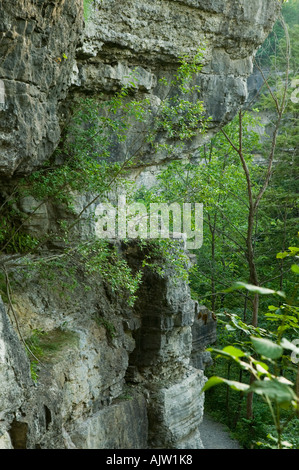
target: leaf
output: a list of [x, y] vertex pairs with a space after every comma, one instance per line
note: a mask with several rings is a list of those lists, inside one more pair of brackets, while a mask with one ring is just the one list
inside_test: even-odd
[[230, 332], [235, 332], [236, 330], [235, 328], [228, 324], [226, 324], [225, 327], [226, 330]]
[[253, 360], [255, 366], [260, 376], [262, 374], [267, 374], [269, 369], [268, 365], [263, 362], [259, 361]]
[[207, 348], [207, 351], [218, 353], [219, 356], [223, 356], [227, 358], [232, 359], [240, 363], [240, 361], [239, 357], [246, 355], [242, 351], [237, 349], [232, 346], [228, 346], [221, 350], [213, 348]]
[[[292, 444], [287, 441], [282, 441], [281, 444], [283, 447], [284, 448], [292, 448]], [[277, 444], [278, 443], [278, 439], [270, 434], [269, 435], [268, 433], [267, 438], [273, 441]]]
[[288, 247], [289, 251], [289, 252], [284, 251], [284, 252], [277, 253], [276, 258], [278, 259], [282, 259], [288, 256], [294, 256], [299, 252], [299, 248], [297, 247]]
[[283, 259], [289, 255], [287, 252], [279, 252], [281, 253], [277, 253], [276, 258], [279, 259]]
[[276, 294], [282, 297], [285, 297], [285, 294], [283, 292], [270, 289], [242, 282], [236, 282], [233, 286], [225, 291], [225, 292], [229, 292], [237, 289], [244, 288], [251, 292], [260, 294], [264, 295], [265, 294]]
[[277, 359], [281, 356], [283, 352], [283, 348], [279, 345], [267, 339], [263, 338], [251, 337], [251, 340], [254, 348], [256, 352], [268, 358], [273, 359]]
[[288, 247], [289, 250], [294, 253], [299, 252], [299, 248], [297, 247]]
[[285, 338], [283, 337], [280, 343], [280, 346], [281, 344], [282, 348], [287, 349], [293, 351], [297, 354], [299, 354], [299, 349], [296, 345]]
[[208, 379], [208, 380], [202, 389], [201, 392], [205, 392], [207, 390], [212, 387], [223, 383], [229, 386], [234, 390], [246, 392], [248, 389], [249, 391], [249, 385], [240, 382], [228, 380], [217, 376], [212, 376], [212, 377]]
[[294, 384], [294, 383], [290, 381], [290, 380], [283, 376], [279, 376], [281, 377], [277, 377], [277, 381], [280, 383], [283, 383], [284, 384], [293, 386]]
[[295, 264], [294, 263], [291, 267], [291, 269], [295, 274], [299, 274], [299, 266]]
[[241, 350], [240, 349], [233, 347], [235, 346], [228, 346], [224, 348], [223, 349], [222, 351], [228, 354], [234, 358], [237, 358], [242, 357], [246, 354]]
[[253, 391], [259, 395], [265, 395], [272, 400], [276, 401], [280, 404], [291, 404], [292, 401], [296, 400], [296, 396], [292, 389], [288, 385], [281, 382], [275, 379], [270, 380], [266, 378], [266, 379], [262, 381], [258, 380], [254, 382], [251, 386], [249, 391]]
[[210, 388], [216, 385], [223, 383], [224, 378], [223, 380], [222, 378], [215, 376], [211, 376], [205, 384], [201, 391], [201, 393], [204, 392]]

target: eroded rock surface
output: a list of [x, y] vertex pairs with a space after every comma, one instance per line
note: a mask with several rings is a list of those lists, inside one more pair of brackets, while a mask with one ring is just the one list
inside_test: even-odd
[[[162, 77], [173, 78], [181, 56], [194, 53], [205, 43], [204, 69], [197, 79], [208, 115], [213, 117], [213, 127], [217, 128], [231, 119], [247, 96], [246, 80], [252, 69], [252, 56], [271, 29], [279, 8], [278, 0], [222, 0], [196, 1], [156, 0], [151, 2], [130, 0], [95, 0], [83, 31], [83, 9], [81, 0], [60, 1], [2, 0], [0, 13], [0, 76], [5, 88], [5, 101], [0, 110], [0, 172], [4, 175], [29, 172], [50, 157], [59, 142], [65, 113], [64, 99], [72, 100], [72, 93], [113, 93], [128, 80], [131, 72], [135, 69], [138, 76], [138, 87], [140, 92], [160, 99], [165, 92], [157, 80]], [[146, 155], [146, 161], [160, 161], [162, 156]], [[195, 149], [203, 140], [199, 138], [194, 140], [191, 148]]]
[[[205, 381], [203, 369], [210, 361], [204, 354], [204, 347], [214, 340], [216, 323], [210, 312], [202, 311], [203, 316], [199, 318], [198, 306], [191, 298], [187, 284], [181, 280], [177, 284], [172, 270], [168, 270], [164, 278], [147, 271], [134, 310], [108, 291], [101, 279], [79, 279], [78, 286], [69, 299], [62, 298], [49, 286], [43, 285], [39, 277], [23, 281], [14, 272], [13, 305], [6, 299], [0, 305], [0, 448], [202, 448], [199, 427], [203, 413], [203, 395], [198, 394]], [[70, 103], [76, 97], [102, 93], [110, 97], [125, 84], [134, 70], [137, 77], [137, 91], [140, 97], [149, 97], [152, 103], [158, 103], [166, 93], [158, 79], [165, 77], [170, 80], [174, 77], [182, 55], [195, 53], [205, 43], [204, 67], [195, 80], [201, 91], [194, 99], [203, 99], [208, 115], [212, 116], [210, 132], [214, 132], [233, 117], [247, 96], [247, 77], [251, 72], [253, 55], [271, 29], [279, 9], [279, 0], [123, 0], [95, 0], [84, 29], [82, 0], [2, 0], [0, 13], [0, 79], [5, 91], [0, 107], [0, 150], [1, 198], [7, 185], [14, 186], [16, 176], [30, 173], [52, 155], [59, 142]], [[57, 208], [41, 205], [26, 227], [29, 233], [40, 235], [54, 227]], [[38, 338], [45, 355], [37, 364], [27, 355], [19, 330], [26, 339]], [[142, 163], [151, 166], [155, 177], [157, 165], [166, 162], [163, 154], [144, 153]], [[135, 246], [126, 256], [131, 266], [140, 265], [142, 257]], [[29, 213], [36, 202], [29, 196], [21, 202], [23, 214]], [[121, 162], [127, 150], [125, 146], [116, 149], [112, 157]], [[203, 141], [200, 133], [185, 150], [195, 150]], [[140, 178], [149, 181], [152, 174], [143, 175], [142, 166], [136, 171]]]
[[0, 15], [0, 77], [5, 87], [5, 101], [0, 106], [0, 173], [10, 176], [17, 170], [21, 172], [28, 172], [45, 161], [53, 152], [59, 141], [61, 133], [59, 114], [59, 105], [65, 99], [70, 85], [76, 47], [83, 27], [82, 0], [63, 1], [3, 0], [1, 4]]
[[[204, 396], [199, 393], [206, 380], [202, 369], [192, 367], [190, 360], [192, 345], [192, 326], [197, 304], [191, 299], [189, 289], [185, 281], [176, 278], [171, 267], [162, 277], [150, 269], [145, 269], [145, 277], [135, 306], [131, 309], [114, 294], [109, 294], [99, 278], [81, 279], [81, 283], [68, 298], [60, 295], [64, 292], [57, 286], [51, 289], [36, 276], [29, 282], [22, 277], [14, 276], [14, 315], [1, 301], [1, 347], [0, 378], [2, 386], [0, 397], [1, 424], [0, 429], [0, 446], [4, 448], [74, 448], [202, 448], [198, 427], [203, 416]], [[142, 263], [142, 252], [133, 243], [126, 254], [132, 268]], [[15, 318], [18, 318], [18, 327], [35, 353], [40, 355], [38, 363], [30, 352], [26, 354], [23, 342], [16, 332]], [[34, 367], [35, 377], [30, 373], [29, 358]]]

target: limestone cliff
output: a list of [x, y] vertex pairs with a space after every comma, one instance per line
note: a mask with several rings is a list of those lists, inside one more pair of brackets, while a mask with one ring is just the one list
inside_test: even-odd
[[[61, 297], [59, 290], [52, 290], [36, 276], [27, 281], [22, 277], [14, 276], [14, 303], [11, 309], [1, 301], [1, 387], [0, 403], [1, 429], [0, 446], [7, 448], [74, 448], [81, 449], [98, 448], [202, 448], [198, 427], [203, 415], [203, 395], [198, 394], [205, 382], [203, 367], [195, 368], [190, 361], [194, 341], [199, 339], [203, 350], [206, 345], [197, 334], [192, 334], [192, 326], [197, 307], [185, 282], [176, 280], [170, 267], [164, 278], [150, 270], [146, 271], [136, 304], [131, 308], [116, 295], [107, 292], [99, 276], [82, 280], [70, 297]], [[43, 354], [38, 362], [33, 361], [38, 380], [33, 380], [22, 337], [30, 338], [29, 346], [33, 347], [37, 340]], [[134, 268], [142, 262], [142, 255], [133, 242], [127, 254], [130, 265]], [[208, 322], [212, 327], [209, 343], [215, 341], [215, 323], [209, 311]], [[198, 358], [202, 351], [197, 347], [194, 353]], [[204, 335], [204, 322], [200, 331]]]
[[5, 175], [30, 171], [49, 157], [60, 140], [60, 126], [65, 108], [63, 104], [69, 90], [81, 93], [100, 92], [113, 93], [126, 79], [133, 68], [138, 70], [140, 91], [160, 97], [161, 90], [156, 79], [174, 74], [178, 65], [179, 58], [185, 54], [194, 54], [199, 47], [205, 44], [205, 66], [198, 79], [208, 116], [212, 116], [215, 128], [229, 121], [246, 98], [247, 93], [246, 80], [252, 69], [252, 57], [271, 29], [279, 8], [278, 0], [211, 0], [156, 0], [151, 2], [128, 0], [122, 2], [105, 0], [91, 2], [91, 11], [83, 29], [83, 9], [82, 0], [58, 1], [2, 0], [0, 15], [1, 36], [0, 47], [0, 77], [5, 87], [5, 102], [0, 111], [1, 125], [1, 147], [0, 172]]
[[[176, 280], [170, 267], [163, 277], [146, 269], [134, 308], [129, 306], [114, 292], [110, 292], [100, 278], [86, 279], [83, 274], [69, 299], [62, 297], [36, 276], [25, 280], [12, 272], [13, 300], [4, 296], [0, 303], [0, 448], [202, 448], [199, 430], [203, 412], [203, 396], [198, 394], [205, 380], [203, 367], [210, 362], [204, 352], [205, 346], [215, 340], [215, 321], [212, 314], [192, 300], [187, 282]], [[254, 53], [270, 31], [279, 10], [279, 0], [151, 0], [94, 0], [84, 22], [82, 0], [2, 0], [0, 10], [0, 82], [4, 88], [4, 100], [0, 101], [0, 201], [8, 184], [12, 187], [19, 177], [30, 173], [52, 155], [59, 142], [70, 104], [75, 97], [103, 93], [110, 97], [124, 84], [132, 71], [137, 71], [137, 92], [155, 102], [160, 101], [163, 91], [158, 78], [175, 76], [181, 55], [194, 54], [205, 43], [204, 67], [195, 79], [201, 93], [193, 97], [203, 99], [208, 116], [212, 116], [208, 137], [232, 118], [247, 97], [247, 79], [251, 72]], [[24, 338], [38, 338], [38, 346], [45, 352], [42, 360], [35, 364], [36, 382], [24, 346]], [[133, 270], [142, 265], [143, 253], [133, 244], [122, 253]], [[55, 210], [50, 214], [41, 206], [37, 223], [31, 218], [32, 230], [55, 223]], [[163, 153], [143, 153], [138, 175], [145, 164], [154, 168], [165, 161]], [[195, 151], [204, 140], [199, 133], [185, 149]], [[121, 161], [126, 150], [124, 146], [118, 148], [113, 157]], [[5, 256], [1, 255], [0, 264], [5, 265]], [[26, 213], [27, 202], [20, 208]]]

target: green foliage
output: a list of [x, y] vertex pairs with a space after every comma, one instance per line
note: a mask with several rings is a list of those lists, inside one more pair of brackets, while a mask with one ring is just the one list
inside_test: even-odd
[[119, 396], [117, 400], [131, 400], [133, 399], [132, 390], [131, 386], [126, 385], [123, 390], [123, 393], [120, 395]]
[[37, 239], [30, 235], [25, 233], [16, 233], [14, 228], [9, 232], [11, 239], [11, 241], [7, 244], [6, 248], [6, 252], [9, 253], [28, 253], [26, 252], [33, 250], [33, 252], [35, 248], [38, 244], [39, 243]]
[[15, 207], [15, 203], [17, 195], [15, 194], [13, 198], [4, 202], [0, 208], [0, 253], [2, 251], [6, 253], [26, 253], [31, 250], [34, 250], [38, 244], [38, 240], [34, 237], [26, 233], [24, 229], [22, 229], [21, 214]]
[[[172, 162], [158, 177], [158, 184], [150, 190], [143, 189], [138, 196], [148, 205], [152, 202], [175, 202], [181, 205], [185, 202], [200, 202], [204, 204], [204, 244], [198, 253], [197, 263], [191, 272], [191, 287], [194, 295], [201, 301], [207, 303], [211, 294], [211, 306], [213, 310], [220, 306], [238, 307], [242, 305], [244, 295], [236, 296], [236, 291], [232, 296], [227, 288], [241, 278], [248, 279], [248, 263], [245, 243], [248, 219], [247, 187], [241, 163], [235, 151], [224, 135], [220, 133], [212, 139], [211, 143], [204, 146], [200, 152], [201, 160], [194, 162]], [[257, 112], [253, 114], [246, 114], [243, 118], [243, 139], [244, 155], [252, 176], [252, 190], [254, 195], [258, 195], [263, 178], [264, 166], [256, 163], [253, 153], [261, 151], [259, 128], [261, 124]], [[265, 247], [269, 252], [269, 241], [279, 220], [268, 215], [268, 206], [261, 206], [256, 223], [258, 230], [254, 239], [257, 267], [270, 278], [278, 266], [270, 252], [265, 265]], [[234, 145], [237, 145], [239, 123], [237, 119], [225, 127], [226, 134]], [[241, 291], [241, 283], [237, 291]], [[294, 233], [294, 228], [289, 230]]]
[[[131, 184], [123, 179], [127, 171], [136, 164], [149, 145], [154, 151], [174, 152], [177, 146], [176, 141], [186, 142], [199, 132], [204, 132], [207, 120], [204, 116], [203, 103], [194, 97], [198, 87], [192, 85], [194, 74], [200, 72], [202, 52], [198, 52], [193, 58], [183, 57], [175, 79], [169, 83], [165, 81], [162, 86], [177, 88], [183, 95], [175, 93], [170, 96], [166, 95], [158, 107], [153, 107], [148, 99], [138, 99], [133, 96], [137, 94], [138, 73], [134, 71], [126, 84], [109, 100], [103, 96], [93, 98], [79, 99], [74, 105], [73, 114], [60, 147], [44, 168], [35, 172], [25, 180], [21, 181], [19, 191], [23, 197], [29, 195], [40, 201], [52, 202], [54, 204], [64, 204], [68, 210], [72, 212], [77, 194], [88, 193], [95, 194], [93, 202], [106, 197], [115, 188], [130, 192]], [[123, 162], [113, 163], [114, 156], [125, 144], [126, 156]], [[126, 142], [129, 131], [132, 135], [130, 142]], [[73, 228], [72, 223], [66, 230]], [[82, 214], [89, 206], [82, 209]]]
[[30, 369], [31, 377], [34, 382], [37, 382], [38, 380], [38, 362], [36, 361], [31, 361], [30, 364]]
[[76, 244], [69, 247], [62, 253], [32, 259], [29, 257], [23, 259], [22, 272], [26, 272], [27, 279], [38, 277], [40, 283], [46, 287], [51, 289], [67, 300], [71, 298], [72, 293], [78, 288], [82, 289], [82, 285], [87, 290], [91, 290], [93, 283], [101, 281], [110, 289], [112, 293], [125, 301], [129, 306], [133, 306], [136, 299], [136, 293], [140, 284], [142, 276], [142, 272], [133, 273], [126, 261], [118, 252], [115, 246], [107, 240], [90, 239], [89, 241]]
[[[276, 431], [277, 437], [267, 434], [267, 440], [257, 442], [256, 446], [273, 447], [271, 441], [276, 443], [278, 448], [288, 448], [294, 445], [288, 441], [283, 441], [282, 437], [285, 429], [289, 424], [291, 420], [298, 416], [299, 405], [298, 386], [298, 379], [299, 369], [295, 373], [293, 363], [297, 360], [299, 352], [297, 342], [291, 342], [292, 334], [289, 338], [285, 336], [294, 330], [296, 339], [298, 338], [299, 324], [299, 308], [284, 303], [280, 308], [270, 305], [269, 312], [265, 317], [272, 322], [278, 322], [278, 327], [276, 331], [265, 330], [246, 325], [235, 315], [225, 315], [231, 319], [229, 323], [224, 322], [227, 331], [230, 335], [239, 333], [237, 342], [235, 337], [234, 342], [238, 347], [231, 344], [221, 350], [214, 348], [209, 349], [217, 354], [236, 363], [246, 374], [247, 382], [234, 380], [229, 378], [212, 375], [203, 388], [205, 392], [216, 385], [225, 384], [233, 390], [246, 394], [253, 393], [263, 398], [269, 408]], [[273, 294], [267, 289], [260, 291], [260, 294]], [[296, 247], [291, 247], [290, 254], [298, 253]], [[248, 372], [254, 378], [248, 385]], [[287, 415], [282, 418], [281, 411], [286, 409]], [[252, 286], [244, 284], [243, 287], [250, 290]], [[285, 293], [278, 292], [280, 297], [285, 298]], [[250, 343], [246, 340], [250, 334]], [[295, 381], [290, 378], [295, 375]]]
[[95, 320], [98, 325], [98, 326], [102, 327], [102, 325], [105, 329], [107, 333], [108, 339], [111, 341], [116, 335], [116, 331], [115, 327], [111, 322], [106, 319], [102, 317], [97, 316], [96, 318], [95, 316]]
[[94, 274], [98, 274], [104, 282], [108, 284], [114, 294], [125, 299], [129, 306], [133, 306], [136, 299], [136, 294], [142, 278], [142, 271], [138, 271], [137, 273], [133, 273], [126, 260], [120, 257], [115, 247], [105, 240], [95, 240], [95, 241], [79, 245], [78, 249], [78, 253], [80, 256], [80, 261], [88, 277], [92, 278]]
[[[32, 332], [31, 336], [26, 340], [27, 345], [30, 350], [34, 355], [35, 356], [40, 359], [44, 355], [43, 350], [41, 346], [41, 337], [45, 334], [42, 330], [38, 329], [34, 329]], [[38, 361], [34, 361], [35, 364]]]
[[77, 342], [77, 334], [62, 328], [58, 328], [47, 332], [39, 329], [34, 329], [26, 341], [27, 347], [26, 351], [30, 360], [31, 377], [36, 382], [38, 381], [39, 371], [42, 364], [54, 362], [59, 354], [67, 347], [73, 347]]
[[[276, 61], [277, 53], [280, 49], [279, 43], [284, 37], [284, 33], [281, 24], [280, 20], [278, 19], [273, 29], [268, 36], [262, 47], [258, 50], [257, 54], [257, 58], [260, 64], [266, 67], [270, 65], [271, 61]], [[299, 23], [299, 4], [298, 0], [284, 0], [281, 13], [288, 26], [291, 32], [293, 27], [297, 27]]]
[[[272, 128], [265, 127], [260, 120], [258, 109], [242, 114], [242, 152], [250, 177], [250, 189], [253, 201], [257, 200], [266, 177], [269, 156], [274, 148], [275, 156], [267, 190], [262, 196], [254, 216], [253, 230], [250, 239], [253, 249], [255, 267], [258, 273], [259, 285], [248, 282], [249, 277], [247, 241], [249, 205], [248, 186], [238, 152], [240, 141], [240, 121], [236, 118], [197, 153], [196, 160], [192, 155], [189, 162], [173, 162], [159, 175], [157, 186], [148, 191], [144, 187], [138, 196], [147, 203], [164, 201], [169, 203], [200, 202], [204, 203], [204, 243], [197, 255], [197, 263], [190, 273], [192, 296], [217, 312], [219, 323], [225, 327], [218, 332], [218, 340], [224, 348], [218, 355], [214, 369], [221, 369], [223, 374], [212, 374], [207, 386], [206, 402], [211, 402], [214, 410], [219, 396], [223, 398], [219, 406], [229, 418], [229, 424], [241, 435], [245, 445], [272, 447], [275, 439], [278, 447], [298, 446], [295, 434], [289, 437], [287, 430], [299, 428], [293, 418], [298, 412], [298, 401], [297, 372], [289, 356], [298, 357], [298, 349], [292, 341], [298, 338], [298, 284], [296, 279], [299, 269], [290, 256], [298, 254], [295, 245], [298, 220], [298, 201], [296, 184], [298, 170], [297, 159], [298, 155], [297, 106], [290, 98], [293, 88], [288, 88], [286, 95], [285, 108], [276, 142], [273, 147], [271, 136]], [[273, 68], [267, 80], [273, 95], [266, 91], [259, 102], [258, 107], [273, 114], [281, 108], [284, 98], [286, 51], [287, 41], [281, 33], [275, 55], [267, 63]], [[258, 329], [248, 324], [248, 316], [253, 308], [252, 295], [260, 297]], [[249, 420], [244, 412], [244, 398], [254, 393], [254, 417]], [[296, 51], [298, 39], [297, 26], [293, 24], [290, 30], [291, 50]], [[290, 60], [290, 77], [296, 76], [296, 53]], [[213, 384], [225, 383], [224, 391], [213, 395]], [[255, 381], [250, 384], [250, 375], [255, 376]], [[265, 294], [269, 295], [270, 302], [265, 299]]]
[[[255, 353], [261, 357], [257, 358], [242, 350], [229, 345], [221, 350], [213, 349], [213, 351], [236, 362], [240, 367], [254, 376], [255, 380], [249, 385], [245, 383], [216, 376], [210, 377], [201, 391], [206, 392], [210, 388], [220, 384], [226, 384], [232, 389], [246, 394], [252, 392], [263, 397], [263, 398], [270, 408], [278, 434], [278, 447], [281, 448], [281, 431], [279, 419], [279, 408], [298, 410], [299, 405], [298, 398], [293, 388], [294, 384], [283, 376], [276, 375], [270, 372], [270, 365], [276, 367], [276, 360], [280, 359], [283, 353], [283, 349], [286, 349], [299, 351], [296, 347], [285, 338], [283, 338], [280, 344], [275, 343], [266, 338], [251, 337], [251, 342]], [[274, 413], [273, 402], [277, 408], [277, 414]]]
[[8, 301], [7, 292], [6, 279], [4, 273], [0, 272], [0, 294], [2, 298], [3, 301], [6, 302]]
[[[112, 112], [116, 98], [104, 103], [96, 99], [88, 98], [80, 101], [74, 105], [74, 113], [72, 121], [67, 130], [67, 135], [60, 148], [56, 152], [53, 157], [53, 163], [49, 162], [43, 169], [35, 172], [28, 178], [21, 182], [24, 195], [29, 194], [37, 200], [49, 200], [55, 203], [63, 203], [71, 210], [77, 194], [89, 193], [96, 193], [104, 197], [113, 185], [125, 186], [123, 178], [125, 171], [125, 165], [106, 161], [110, 155], [114, 141], [114, 146], [125, 138], [125, 134], [128, 130], [128, 125], [124, 124], [123, 118], [113, 118], [99, 115], [104, 112]], [[55, 158], [63, 158], [64, 164], [55, 164]]]
[[[23, 259], [22, 265], [26, 271], [39, 272], [40, 281], [52, 286], [63, 296], [77, 287], [79, 270], [87, 277], [99, 276], [114, 294], [127, 301], [129, 306], [133, 305], [143, 272], [133, 273], [124, 258], [106, 240], [98, 240], [92, 236], [84, 242], [76, 240], [76, 228], [84, 216], [94, 222], [94, 215], [91, 209], [99, 200], [106, 201], [111, 193], [122, 190], [133, 200], [133, 186], [125, 177], [132, 166], [138, 163], [145, 150], [175, 152], [178, 139], [182, 145], [193, 137], [196, 132], [205, 132], [205, 121], [203, 103], [197, 97], [198, 87], [193, 84], [195, 74], [201, 70], [202, 50], [192, 57], [183, 57], [175, 77], [170, 83], [162, 79], [161, 87], [166, 87], [166, 93], [159, 106], [153, 106], [148, 98], [139, 99], [138, 88], [138, 71], [134, 71], [124, 86], [109, 99], [105, 95], [75, 100], [70, 120], [65, 129], [60, 146], [45, 165], [20, 181], [14, 193], [5, 200], [0, 210], [4, 207], [8, 214], [0, 227], [0, 251], [18, 253]], [[162, 262], [157, 264], [147, 255], [143, 267], [150, 266], [162, 275], [166, 264], [174, 264], [180, 276], [187, 278], [185, 258], [180, 250], [177, 257], [169, 243], [159, 240], [157, 244], [153, 243], [152, 255]], [[42, 205], [59, 209], [61, 217], [55, 228], [37, 239], [23, 232], [24, 227], [30, 225], [30, 221]], [[36, 202], [30, 213], [25, 215], [18, 209], [20, 200], [27, 197], [33, 198]], [[77, 204], [78, 196], [89, 193], [90, 199], [78, 214]], [[43, 247], [57, 246], [53, 253], [44, 256]], [[115, 155], [124, 154], [124, 148], [126, 154], [122, 162], [115, 162]], [[84, 5], [86, 12], [91, 2], [86, 1]], [[156, 251], [160, 250], [159, 258]]]
[[143, 255], [142, 268], [147, 267], [160, 276], [164, 277], [167, 271], [172, 272], [173, 280], [182, 279], [180, 280], [188, 281], [188, 258], [183, 248], [181, 247], [179, 242], [166, 239], [155, 239], [151, 240], [138, 240], [138, 244], [141, 249]]
[[91, 10], [91, 6], [93, 2], [93, 0], [83, 0], [83, 4], [84, 18], [86, 22], [88, 21], [90, 16]]
[[232, 291], [242, 289], [246, 289], [251, 292], [261, 294], [276, 294], [282, 297], [285, 297], [285, 294], [283, 292], [270, 289], [258, 286], [253, 285], [246, 283], [238, 281], [231, 288], [226, 290], [227, 291]]

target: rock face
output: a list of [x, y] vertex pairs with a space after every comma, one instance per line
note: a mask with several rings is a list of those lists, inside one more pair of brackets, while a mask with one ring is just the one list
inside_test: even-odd
[[52, 154], [60, 139], [59, 105], [66, 95], [71, 82], [71, 77], [76, 47], [83, 25], [82, 0], [60, 1], [49, 1], [17, 0], [13, 2], [5, 0], [1, 2], [0, 17], [0, 54], [1, 60], [0, 75], [5, 91], [5, 98], [4, 103], [0, 105], [0, 173], [10, 176], [17, 170], [22, 172], [27, 171], [40, 164]]
[[[187, 283], [176, 279], [170, 267], [163, 277], [147, 269], [133, 309], [109, 291], [100, 277], [78, 279], [78, 285], [69, 298], [62, 297], [37, 276], [23, 280], [13, 271], [13, 304], [7, 299], [0, 300], [0, 448], [67, 448], [74, 449], [97, 448], [203, 448], [198, 428], [203, 416], [204, 397], [199, 392], [205, 382], [204, 369], [211, 359], [203, 350], [215, 340], [216, 323], [212, 313], [192, 300]], [[175, 76], [181, 55], [193, 54], [205, 43], [204, 67], [195, 80], [201, 91], [193, 99], [203, 99], [208, 115], [212, 116], [210, 134], [233, 117], [247, 96], [247, 77], [251, 72], [253, 55], [270, 30], [279, 9], [279, 0], [154, 0], [94, 0], [84, 28], [82, 0], [2, 0], [0, 14], [0, 206], [6, 185], [13, 186], [20, 175], [29, 174], [52, 155], [59, 142], [70, 104], [75, 97], [102, 93], [107, 97], [113, 96], [135, 71], [139, 97], [148, 97], [151, 103], [158, 103], [166, 93], [158, 79], [165, 77], [170, 80]], [[39, 234], [54, 228], [56, 211], [45, 204], [40, 206], [25, 227], [31, 234]], [[137, 172], [142, 181], [151, 179], [141, 172], [143, 163], [151, 166], [155, 176], [156, 166], [166, 162], [164, 154], [145, 153]], [[142, 265], [143, 258], [138, 246], [133, 244], [129, 250], [123, 253], [132, 269]], [[26, 215], [36, 203], [29, 195], [21, 203], [20, 210]], [[185, 150], [196, 150], [203, 141], [200, 133]], [[123, 145], [112, 156], [120, 162], [127, 150]], [[44, 353], [38, 363], [32, 355], [36, 347]], [[26, 354], [23, 338], [34, 350]]]
[[[131, 329], [139, 327], [133, 311], [121, 310], [121, 304], [108, 300], [103, 285], [99, 282], [85, 294], [80, 285], [69, 300], [43, 286], [36, 277], [34, 283], [15, 285], [14, 302], [14, 316], [8, 313], [1, 300], [1, 356], [0, 371], [1, 383], [0, 406], [1, 413], [0, 446], [19, 448], [140, 448], [147, 447], [148, 421], [144, 393], [126, 386], [125, 377], [130, 354], [135, 347]], [[20, 340], [13, 327], [15, 317], [31, 351], [39, 356], [39, 363], [30, 353], [26, 354]], [[30, 374], [29, 357], [34, 367], [36, 376]], [[114, 335], [109, 333], [114, 324]], [[139, 424], [133, 426], [133, 421]]]
[[[202, 448], [198, 427], [198, 422], [202, 420], [203, 408], [203, 395], [198, 394], [205, 382], [203, 371], [192, 367], [190, 363], [190, 357], [192, 350], [192, 326], [194, 318], [196, 304], [190, 297], [189, 289], [185, 282], [175, 278], [171, 271], [163, 278], [151, 271], [146, 271], [136, 304], [135, 311], [140, 319], [140, 327], [134, 334], [136, 345], [130, 356], [129, 379], [136, 383], [145, 384], [148, 391], [149, 439], [151, 447], [158, 448]], [[130, 253], [131, 260], [138, 261], [140, 256], [136, 250]]]
[[82, 46], [77, 52], [78, 78], [77, 85], [87, 90], [111, 91], [124, 82], [131, 71], [137, 67], [140, 89], [147, 93], [151, 92], [161, 97], [161, 88], [157, 83], [157, 78], [175, 73], [179, 58], [186, 54], [193, 55], [200, 46], [205, 46], [204, 69], [198, 78], [208, 115], [212, 116], [216, 126], [229, 121], [243, 102], [247, 95], [246, 79], [252, 71], [252, 56], [270, 30], [279, 8], [277, 2], [255, 0], [251, 2], [244, 0], [217, 0], [213, 1], [187, 0], [156, 0], [150, 3], [127, 0], [121, 3], [115, 1], [104, 1], [97, 3], [86, 28]]
[[[23, 348], [7, 316], [4, 305], [0, 296], [0, 372], [1, 382], [0, 405], [0, 416], [1, 423], [10, 423], [11, 427], [15, 429], [19, 427], [18, 439], [24, 444], [23, 436], [26, 432], [27, 424], [22, 425], [18, 419], [17, 410], [19, 410], [23, 403], [28, 397], [28, 393], [32, 384], [30, 377], [30, 372], [29, 361]], [[5, 427], [0, 430], [0, 448], [13, 448], [11, 440]], [[25, 389], [27, 393], [23, 393]]]
[[192, 340], [191, 363], [194, 367], [200, 369], [204, 370], [208, 366], [212, 364], [211, 356], [209, 352], [205, 351], [206, 347], [216, 342], [217, 339], [216, 334], [215, 322], [217, 321], [215, 314], [208, 309], [204, 306], [197, 303], [195, 305], [195, 315], [194, 320], [192, 326]]
[[[62, 102], [67, 96], [72, 101], [72, 93], [113, 93], [128, 80], [129, 73], [135, 69], [138, 74], [138, 87], [140, 92], [159, 100], [165, 92], [157, 80], [164, 76], [171, 79], [177, 69], [179, 58], [186, 54], [194, 54], [199, 46], [205, 45], [204, 69], [197, 79], [208, 115], [213, 117], [213, 127], [217, 129], [232, 118], [247, 96], [246, 78], [251, 72], [253, 54], [271, 29], [279, 8], [279, 0], [208, 0], [157, 0], [150, 2], [130, 0], [95, 0], [84, 30], [82, 0], [59, 1], [3, 0], [0, 13], [0, 78], [5, 89], [5, 101], [0, 106], [0, 172], [4, 175], [29, 172], [50, 157], [60, 138], [65, 107]], [[193, 149], [202, 143], [202, 139], [194, 139]], [[154, 158], [146, 155], [147, 162]], [[160, 161], [162, 157], [157, 155], [155, 160]]]
[[[202, 448], [198, 426], [202, 420], [204, 399], [200, 391], [205, 382], [203, 370], [192, 366], [190, 360], [192, 349], [192, 327], [196, 306], [184, 281], [175, 278], [171, 269], [162, 277], [147, 268], [135, 307], [129, 308], [117, 298], [108, 297], [103, 284], [99, 280], [81, 280], [81, 285], [74, 291], [69, 299], [61, 297], [61, 293], [53, 291], [36, 278], [27, 283], [23, 278], [14, 278], [14, 315], [1, 303], [1, 327], [0, 342], [1, 348], [0, 377], [2, 386], [0, 397], [1, 424], [0, 429], [0, 448], [68, 448], [72, 449], [101, 448]], [[35, 344], [43, 353], [38, 364], [30, 353], [26, 354], [21, 340], [14, 329], [17, 316], [18, 328], [26, 338], [31, 351], [36, 353]], [[142, 263], [142, 257], [138, 248], [133, 243], [126, 255], [131, 266]], [[35, 364], [36, 382], [31, 377], [28, 358]], [[87, 285], [91, 288], [82, 292], [82, 285]]]

